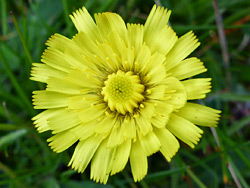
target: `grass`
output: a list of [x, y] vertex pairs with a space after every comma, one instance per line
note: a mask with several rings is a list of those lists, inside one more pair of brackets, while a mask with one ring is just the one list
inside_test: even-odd
[[[246, 188], [250, 186], [250, 144], [249, 140], [250, 130], [250, 60], [249, 55], [250, 45], [250, 18], [249, 13], [250, 2], [246, 0], [219, 0], [219, 9], [222, 14], [224, 26], [224, 32], [227, 39], [227, 48], [231, 63], [229, 69], [225, 68], [218, 36], [216, 21], [212, 0], [182, 0], [178, 1], [170, 0], [155, 1], [172, 10], [170, 21], [171, 25], [179, 36], [190, 30], [194, 31], [202, 44], [192, 55], [200, 57], [209, 71], [201, 76], [212, 78], [213, 91], [205, 99], [200, 102], [212, 107], [222, 110], [222, 117], [218, 128], [204, 128], [204, 136], [194, 150], [187, 147], [183, 144], [177, 155], [173, 159], [171, 163], [167, 163], [159, 153], [149, 157], [149, 173], [142, 182], [134, 183], [128, 165], [123, 172], [111, 177], [106, 187], [89, 180], [89, 168], [84, 174], [79, 174], [66, 166], [72, 154], [73, 148], [60, 154], [53, 153], [47, 145], [46, 140], [51, 133], [38, 134], [34, 128], [31, 119], [38, 111], [34, 110], [31, 103], [31, 92], [45, 86], [38, 84], [29, 80], [31, 62], [40, 62], [40, 58], [45, 46], [46, 41], [53, 33], [59, 33], [71, 37], [77, 32], [67, 15], [79, 7], [86, 6], [92, 15], [96, 12], [105, 11], [113, 11], [119, 13], [128, 22], [144, 23], [154, 1], [130, 0], [126, 1], [106, 0], [74, 0], [70, 1], [66, 0], [46, 0], [28, 1], [0, 0], [0, 9], [0, 106], [0, 187], [44, 187], [48, 188], [63, 187], [77, 188], [82, 187], [99, 188], [103, 187], [112, 188], [119, 187], [123, 188], [130, 187], [134, 188], [173, 187], [206, 187], [210, 188], [225, 187], [241, 187]], [[225, 78], [229, 72], [231, 76], [230, 82]]]

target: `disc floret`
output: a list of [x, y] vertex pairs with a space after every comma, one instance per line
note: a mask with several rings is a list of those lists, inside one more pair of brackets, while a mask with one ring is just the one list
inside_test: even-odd
[[124, 72], [120, 70], [119, 70], [115, 73], [113, 73], [109, 75], [107, 79], [104, 83], [105, 85], [102, 89], [102, 95], [104, 96], [104, 100], [108, 105], [111, 111], [116, 111], [124, 115], [128, 112], [133, 113], [134, 108], [138, 108], [138, 103], [142, 101], [144, 98], [143, 94], [144, 90], [144, 86], [140, 83], [140, 79], [138, 75], [134, 75], [132, 71]]

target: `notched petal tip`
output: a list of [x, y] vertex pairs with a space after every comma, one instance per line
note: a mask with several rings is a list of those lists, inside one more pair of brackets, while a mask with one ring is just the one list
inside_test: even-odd
[[168, 25], [169, 18], [171, 13], [172, 12], [167, 10], [169, 9], [159, 6], [158, 6], [155, 4], [151, 10], [151, 11], [146, 21], [145, 26], [145, 31], [144, 29], [146, 35], [148, 34], [146, 33], [152, 32], [152, 29], [161, 30], [164, 26]]
[[70, 15], [70, 17], [75, 26], [78, 31], [79, 32], [83, 32], [87, 34], [93, 41], [99, 40], [99, 32], [97, 27], [94, 21], [88, 11], [85, 7], [81, 7], [83, 8], [77, 10]]

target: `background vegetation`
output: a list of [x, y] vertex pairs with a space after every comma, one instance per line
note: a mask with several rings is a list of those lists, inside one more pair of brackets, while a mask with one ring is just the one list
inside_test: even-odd
[[223, 111], [219, 127], [214, 129], [204, 128], [204, 135], [200, 142], [194, 150], [183, 144], [177, 155], [173, 159], [171, 163], [167, 163], [159, 153], [149, 157], [149, 171], [145, 179], [139, 183], [133, 183], [129, 164], [124, 171], [110, 178], [106, 186], [94, 183], [89, 180], [89, 168], [84, 174], [79, 174], [66, 166], [73, 152], [73, 148], [60, 154], [53, 153], [47, 145], [46, 140], [51, 133], [38, 134], [32, 124], [31, 117], [40, 112], [32, 108], [31, 99], [31, 92], [45, 86], [29, 80], [31, 62], [40, 62], [40, 57], [45, 47], [45, 43], [49, 36], [55, 33], [59, 33], [71, 37], [77, 32], [68, 16], [73, 11], [83, 6], [87, 7], [92, 15], [96, 12], [107, 11], [113, 11], [119, 13], [126, 22], [135, 22], [144, 23], [149, 12], [155, 2], [151, 0], [80, 0], [0, 0], [0, 131], [0, 187], [19, 187], [24, 188], [35, 187], [53, 188], [62, 187], [76, 188], [80, 187], [97, 188], [105, 187], [112, 188], [119, 187], [123, 188], [130, 187], [134, 188], [197, 187], [242, 187], [246, 188], [250, 186], [250, 92], [250, 60], [249, 56], [250, 50], [250, 0], [219, 0], [219, 8], [224, 20], [224, 33], [227, 39], [227, 45], [220, 45], [216, 22], [216, 16], [212, 0], [161, 0], [155, 1], [172, 10], [170, 23], [179, 36], [191, 30], [195, 32], [201, 42], [201, 46], [192, 54], [201, 58], [208, 70], [202, 77], [212, 77], [213, 90], [206, 99], [199, 102]]

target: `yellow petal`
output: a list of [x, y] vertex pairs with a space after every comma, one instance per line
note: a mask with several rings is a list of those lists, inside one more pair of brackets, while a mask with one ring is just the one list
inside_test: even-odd
[[144, 107], [140, 109], [140, 114], [135, 116], [134, 120], [135, 120], [139, 133], [137, 134], [145, 136], [149, 131], [152, 131], [152, 125], [150, 120], [153, 115], [154, 111], [154, 106], [152, 104], [148, 103], [145, 102], [143, 106]]
[[100, 62], [105, 66], [107, 67], [105, 68], [109, 70], [107, 71], [111, 71], [116, 72], [119, 68], [121, 65], [116, 56], [117, 56], [113, 50], [113, 48], [109, 45], [105, 43], [103, 44], [98, 44], [99, 54], [98, 54], [100, 57]]
[[76, 50], [72, 48], [67, 48], [69, 49], [66, 49], [64, 57], [67, 62], [73, 67], [68, 70], [72, 70], [72, 68], [76, 68], [82, 70], [84, 70], [85, 71], [87, 67], [86, 65], [87, 63], [86, 64], [86, 59], [84, 55], [79, 53], [78, 54]]
[[134, 70], [137, 74], [137, 72], [141, 72], [144, 68], [144, 71], [141, 73], [146, 72], [142, 75], [144, 76], [147, 74], [147, 70], [146, 66], [149, 62], [151, 57], [151, 52], [147, 45], [142, 45], [142, 46], [139, 51], [136, 58], [135, 62], [135, 66]]
[[140, 115], [139, 117], [135, 118], [135, 120], [136, 124], [139, 129], [139, 133], [143, 135], [143, 136], [145, 135], [150, 131], [152, 131], [152, 125], [149, 117], [144, 116]]
[[51, 133], [55, 134], [72, 128], [80, 124], [80, 121], [78, 117], [76, 112], [72, 110], [69, 110], [64, 108], [59, 110], [58, 109], [57, 114], [56, 114], [48, 119], [48, 123], [50, 127], [53, 132]]
[[94, 61], [96, 61], [95, 55], [98, 50], [97, 45], [94, 41], [89, 38], [86, 34], [81, 32], [82, 33], [79, 33], [73, 38], [71, 43], [66, 48], [64, 53], [65, 53], [64, 57], [66, 61], [70, 64], [71, 67], [76, 68], [82, 70], [86, 70], [84, 69], [88, 68], [94, 71], [98, 71], [98, 68], [95, 66], [99, 63]]
[[211, 90], [211, 78], [199, 78], [197, 79], [193, 79], [182, 81], [182, 83], [184, 86], [187, 92], [187, 98], [188, 100], [199, 99], [205, 98], [207, 93], [209, 93]]
[[195, 144], [197, 144], [201, 137], [201, 135], [203, 132], [202, 130], [189, 121], [175, 114], [172, 114], [168, 123], [166, 126], [167, 129], [173, 134], [188, 145], [193, 148], [195, 147]]
[[84, 172], [84, 171], [95, 153], [100, 144], [103, 139], [103, 136], [101, 135], [97, 136], [94, 136], [90, 137], [86, 140], [80, 141], [77, 145], [75, 149], [72, 157], [68, 165], [68, 166], [72, 165], [72, 168], [78, 171], [79, 172]]
[[169, 104], [165, 101], [156, 101], [155, 104], [155, 112], [151, 120], [152, 125], [158, 128], [162, 128], [165, 127], [166, 123], [168, 122], [170, 115], [173, 111], [174, 109], [173, 105]]
[[71, 48], [75, 50], [77, 53], [82, 54], [86, 56], [90, 56], [97, 51], [97, 45], [96, 41], [91, 39], [86, 33], [81, 32], [77, 34], [76, 34], [73, 39], [72, 38], [73, 44], [72, 43]]
[[137, 182], [141, 180], [146, 176], [148, 168], [147, 156], [144, 151], [142, 147], [140, 142], [137, 140], [136, 142], [132, 143], [132, 146], [130, 156], [130, 163], [133, 176], [134, 181]]
[[178, 109], [184, 106], [187, 100], [187, 95], [186, 90], [184, 86], [180, 81], [173, 77], [170, 77], [165, 80], [165, 85], [166, 83], [167, 89], [165, 91], [166, 102], [172, 105], [173, 105], [174, 109]]
[[134, 54], [133, 50], [132, 50], [128, 48], [125, 48], [121, 51], [123, 51], [121, 58], [122, 62], [123, 63], [121, 63], [123, 67], [125, 72], [128, 71], [129, 71], [133, 68], [134, 64]]
[[144, 32], [145, 38], [151, 38], [152, 41], [153, 39], [153, 37], [156, 36], [157, 32], [158, 32], [164, 28], [168, 23], [171, 12], [172, 11], [169, 11], [163, 7], [158, 6], [154, 5], [148, 17], [144, 26]]
[[148, 84], [154, 84], [161, 83], [162, 80], [166, 78], [166, 74], [163, 63], [165, 60], [165, 56], [161, 54], [156, 52], [151, 56], [150, 61], [148, 64], [147, 69], [147, 76], [149, 76], [149, 79]]
[[117, 122], [117, 118], [113, 117], [110, 117], [106, 116], [106, 117], [99, 121], [99, 122], [95, 129], [95, 132], [100, 134], [101, 133], [105, 134], [106, 133], [110, 133], [110, 130], [111, 132], [113, 125], [114, 127], [116, 120]]
[[147, 98], [148, 97], [150, 99], [160, 99], [164, 97], [166, 86], [164, 85], [159, 85], [155, 86], [151, 88], [146, 91], [148, 94]]
[[69, 98], [68, 103], [69, 103], [68, 107], [71, 109], [78, 109], [89, 108], [87, 109], [91, 108], [91, 105], [95, 103], [93, 102], [100, 102], [100, 97], [96, 95], [93, 95], [94, 101], [90, 101], [86, 99], [86, 95], [81, 95], [77, 96], [74, 96]]
[[60, 51], [63, 52], [65, 51], [65, 46], [67, 46], [71, 41], [70, 39], [64, 36], [57, 33], [53, 35], [48, 39], [48, 42], [47, 40], [46, 45], [50, 47]]
[[61, 93], [72, 94], [80, 94], [80, 93], [82, 89], [83, 88], [78, 85], [77, 85], [73, 82], [67, 80], [67, 78], [62, 79], [60, 78], [53, 78], [49, 77], [47, 81], [47, 86], [46, 90], [48, 91], [52, 91]]
[[128, 43], [129, 47], [130, 48], [134, 48], [135, 52], [135, 55], [138, 54], [139, 50], [141, 47], [143, 43], [143, 25], [137, 24], [127, 24], [128, 35], [129, 45]]
[[144, 40], [149, 47], [152, 53], [157, 52], [159, 52], [163, 54], [164, 55], [168, 54], [171, 49], [172, 49], [178, 38], [172, 28], [166, 25], [165, 27], [160, 30], [157, 31], [152, 28], [152, 33], [145, 35]]
[[129, 117], [125, 117], [125, 119], [122, 123], [121, 125], [122, 131], [121, 130], [124, 140], [131, 139], [135, 140], [136, 138], [136, 124], [134, 118]]
[[92, 179], [98, 183], [99, 182], [105, 184], [106, 184], [109, 176], [110, 170], [111, 169], [110, 167], [113, 157], [114, 159], [114, 154], [115, 150], [106, 147], [106, 142], [104, 141], [99, 147], [93, 158], [92, 162], [91, 163], [91, 179]]
[[128, 140], [119, 146], [117, 147], [114, 158], [113, 165], [112, 163], [111, 175], [113, 175], [121, 171], [125, 168], [126, 165], [130, 154], [131, 146], [131, 141], [129, 138]]
[[107, 148], [113, 148], [122, 144], [124, 140], [122, 135], [123, 133], [122, 134], [122, 129], [120, 125], [120, 122], [116, 122], [116, 124], [114, 124], [112, 129], [109, 135], [107, 144]]
[[65, 59], [64, 54], [64, 53], [54, 48], [47, 48], [43, 53], [41, 61], [42, 62], [54, 68], [63, 72], [64, 72], [68, 73], [70, 69], [71, 69], [70, 64], [69, 65]]
[[84, 122], [86, 123], [81, 123], [78, 125], [70, 129], [70, 130], [80, 141], [83, 140], [84, 140], [90, 137], [94, 137], [96, 135], [94, 131], [97, 125], [98, 125], [98, 121], [96, 120], [91, 120], [93, 121]]
[[68, 104], [68, 98], [72, 95], [66, 94], [64, 94], [56, 92], [50, 91], [42, 90], [40, 91], [34, 91], [33, 94], [33, 104], [35, 109], [40, 109], [55, 108], [66, 107]]
[[149, 156], [157, 152], [158, 150], [159, 152], [159, 147], [160, 149], [161, 144], [159, 140], [156, 135], [155, 135], [153, 131], [149, 132], [146, 136], [144, 136], [140, 139], [141, 145], [146, 155]]
[[183, 61], [179, 62], [181, 63], [179, 64], [168, 71], [171, 75], [172, 77], [176, 77], [177, 79], [182, 80], [199, 74], [207, 71], [207, 70], [204, 66], [202, 62], [198, 59], [194, 57], [183, 60]]
[[93, 105], [91, 108], [79, 109], [78, 112], [78, 117], [80, 118], [81, 122], [87, 122], [95, 119], [97, 120], [102, 114], [103, 116], [105, 112], [107, 107], [106, 104], [107, 103], [102, 103], [98, 105], [101, 107], [95, 108]]
[[178, 140], [165, 128], [157, 129], [157, 128], [153, 130], [156, 136], [157, 136], [159, 140], [161, 145], [160, 150], [160, 151], [164, 156], [167, 160], [168, 161], [170, 162], [172, 157], [175, 155], [178, 150], [180, 145], [179, 144]]
[[60, 133], [59, 133], [55, 135], [48, 139], [47, 140], [49, 143], [50, 141], [49, 145], [54, 152], [59, 153], [67, 149], [77, 141], [78, 139], [73, 133], [69, 131], [65, 131]]
[[31, 80], [37, 81], [45, 83], [47, 82], [49, 77], [58, 78], [63, 78], [67, 76], [67, 73], [66, 73], [54, 68], [42, 63], [34, 63], [32, 64], [31, 73]]
[[151, 121], [150, 119], [152, 125], [155, 127], [160, 128], [164, 128], [166, 125], [169, 119], [169, 115], [164, 116], [160, 114], [155, 114], [151, 119]]
[[99, 13], [94, 15], [96, 22], [97, 26], [99, 29], [101, 35], [105, 40], [105, 38], [107, 39], [109, 34], [112, 32], [116, 33], [125, 41], [127, 41], [127, 29], [125, 24], [122, 18], [118, 14], [109, 12], [105, 12], [103, 13]]
[[117, 59], [120, 63], [121, 61], [120, 57], [121, 57], [123, 52], [122, 50], [126, 48], [126, 45], [124, 41], [118, 33], [112, 32], [111, 32], [108, 37], [108, 40], [109, 44], [112, 48], [114, 52], [114, 54], [113, 54]]
[[194, 35], [192, 31], [190, 31], [178, 39], [174, 46], [166, 56], [166, 62], [165, 66], [167, 71], [177, 65], [184, 59], [200, 45], [200, 44]]
[[159, 114], [163, 116], [168, 116], [172, 113], [174, 109], [173, 105], [169, 104], [165, 101], [162, 101], [158, 100], [160, 101], [155, 101], [154, 106], [155, 104], [155, 114]]
[[50, 110], [46, 110], [33, 117], [32, 119], [34, 122], [36, 129], [37, 127], [38, 132], [43, 132], [49, 130], [51, 130], [50, 126], [48, 124], [48, 119], [52, 117], [57, 115], [57, 114], [61, 112], [59, 111], [62, 109], [48, 109]]
[[99, 88], [99, 84], [91, 79], [87, 74], [85, 71], [82, 71], [78, 69], [76, 69], [71, 71], [66, 79], [70, 82], [74, 83], [74, 84], [79, 86], [83, 89], [84, 88]]
[[217, 110], [198, 104], [191, 103], [187, 103], [185, 106], [178, 111], [177, 115], [182, 117], [190, 121], [195, 124], [203, 126], [215, 127], [218, 123], [218, 122], [220, 115], [218, 114], [222, 112], [218, 110]]
[[94, 21], [91, 16], [88, 12], [86, 8], [84, 7], [81, 9], [80, 9], [73, 13], [73, 15], [70, 15], [70, 17], [72, 20], [74, 24], [78, 31], [79, 32], [83, 32], [87, 34], [91, 39], [95, 41], [96, 39], [99, 40], [99, 34], [98, 29]]

